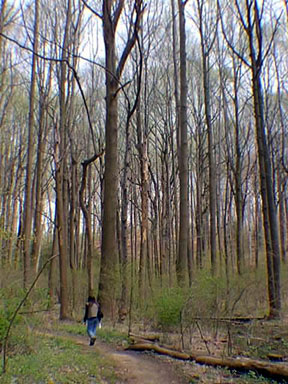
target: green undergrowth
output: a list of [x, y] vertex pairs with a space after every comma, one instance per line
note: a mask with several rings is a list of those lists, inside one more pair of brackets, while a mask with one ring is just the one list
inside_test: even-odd
[[[98, 339], [104, 342], [114, 344], [122, 344], [128, 342], [128, 335], [123, 332], [117, 330], [107, 325], [103, 325], [102, 329], [97, 328], [97, 339]], [[59, 323], [57, 326], [58, 330], [63, 332], [67, 332], [74, 335], [80, 335], [85, 336], [87, 335], [86, 326], [82, 324], [78, 323], [63, 324]]]
[[100, 356], [96, 349], [90, 349], [76, 344], [72, 341], [59, 337], [34, 336], [30, 339], [30, 350], [26, 349], [25, 353], [19, 353], [9, 356], [6, 374], [0, 376], [0, 384], [6, 384], [15, 383], [19, 384], [56, 383], [99, 383], [103, 381], [111, 383], [116, 383], [117, 379], [114, 373], [114, 370], [110, 363]]
[[250, 324], [234, 325], [233, 329], [231, 333], [235, 344], [235, 349], [239, 351], [242, 355], [253, 358], [268, 359], [271, 355], [283, 357], [287, 362], [288, 337], [287, 324], [278, 319], [273, 321], [257, 321]]

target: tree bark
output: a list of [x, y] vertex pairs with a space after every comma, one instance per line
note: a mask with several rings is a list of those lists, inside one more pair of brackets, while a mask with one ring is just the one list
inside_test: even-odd
[[[103, 154], [101, 152], [100, 154], [96, 154], [89, 159], [82, 162], [82, 178], [80, 190], [79, 195], [80, 204], [83, 214], [85, 221], [85, 226], [87, 241], [87, 269], [88, 291], [88, 295], [95, 296], [94, 287], [94, 280], [93, 257], [93, 238], [91, 216], [91, 199], [88, 195], [88, 204], [85, 203], [84, 194], [86, 186], [87, 180], [87, 171], [89, 171], [89, 167], [95, 160]], [[92, 181], [88, 181], [88, 183]]]
[[62, 48], [62, 54], [60, 66], [59, 91], [60, 115], [59, 128], [56, 122], [55, 131], [56, 136], [55, 151], [56, 181], [57, 219], [58, 234], [60, 285], [60, 319], [64, 320], [70, 317], [69, 308], [68, 272], [68, 247], [67, 214], [67, 192], [66, 188], [67, 156], [67, 152], [66, 148], [67, 142], [67, 127], [66, 94], [67, 72], [67, 66], [66, 61], [68, 57], [67, 50], [69, 43], [69, 30], [71, 22], [71, 0], [67, 0], [67, 9]]
[[140, 21], [140, 17], [142, 13], [142, 0], [135, 0], [133, 10], [136, 14], [136, 18], [132, 35], [129, 38], [124, 48], [119, 60], [118, 65], [116, 65], [116, 54], [115, 50], [116, 38], [115, 34], [118, 22], [124, 6], [124, 0], [119, 0], [115, 3], [111, 0], [103, 0], [102, 14], [103, 30], [105, 50], [106, 86], [106, 110], [105, 133], [105, 164], [104, 187], [104, 205], [101, 256], [101, 262], [99, 282], [98, 300], [101, 304], [103, 311], [108, 317], [115, 314], [116, 306], [116, 290], [118, 289], [119, 277], [119, 266], [117, 254], [116, 222], [118, 183], [118, 88], [122, 73], [129, 55], [135, 43]]
[[33, 167], [34, 145], [35, 147], [34, 138], [34, 111], [36, 92], [36, 70], [38, 46], [39, 13], [39, 0], [35, 0], [34, 9], [34, 33], [32, 61], [30, 90], [29, 107], [28, 130], [28, 148], [26, 170], [25, 195], [24, 204], [24, 220], [23, 224], [24, 230], [23, 234], [24, 238], [24, 271], [23, 282], [24, 288], [27, 288], [29, 284], [30, 264], [30, 253], [32, 221], [33, 208], [32, 199], [33, 192], [32, 179]]
[[[265, 128], [262, 85], [261, 84], [261, 70], [263, 63], [262, 40], [262, 28], [258, 4], [258, 0], [255, 0], [253, 8], [254, 14], [254, 21], [252, 21], [252, 7], [247, 8], [248, 27], [247, 31], [249, 40], [249, 46], [251, 61], [252, 82], [255, 120], [258, 151], [258, 156], [260, 172], [260, 179], [263, 215], [264, 223], [267, 261], [268, 275], [269, 315], [272, 319], [280, 316], [281, 305], [280, 286], [280, 255], [278, 231], [278, 224], [274, 199], [272, 171], [269, 148], [267, 142]], [[258, 48], [257, 57], [255, 48], [254, 33], [256, 33]]]
[[37, 155], [36, 181], [36, 193], [35, 191], [36, 198], [34, 218], [34, 227], [33, 231], [34, 235], [33, 240], [32, 257], [35, 273], [39, 272], [40, 257], [40, 253], [42, 237], [43, 229], [42, 231], [43, 197], [42, 185], [43, 167], [43, 159], [45, 147], [45, 143], [43, 139], [44, 135], [45, 113], [43, 100], [44, 96], [42, 93], [42, 102], [40, 102], [39, 130], [38, 132]]
[[[205, 110], [205, 116], [208, 140], [208, 151], [209, 173], [209, 191], [210, 235], [211, 272], [214, 276], [216, 273], [216, 173], [215, 160], [213, 136], [211, 109], [210, 83], [209, 74], [210, 69], [209, 66], [209, 55], [212, 45], [208, 46], [207, 45], [208, 38], [204, 31], [204, 17], [203, 0], [197, 0], [199, 17], [199, 27], [201, 43], [202, 61], [202, 72]], [[209, 38], [213, 44], [212, 35]], [[209, 30], [209, 34], [213, 35], [213, 32]]]
[[139, 291], [142, 303], [145, 296], [145, 292], [144, 288], [147, 286], [146, 281], [146, 275], [148, 263], [148, 180], [148, 166], [147, 143], [147, 136], [146, 127], [143, 128], [142, 120], [141, 115], [140, 105], [138, 103], [136, 112], [137, 114], [137, 146], [139, 154], [140, 159], [140, 163], [141, 203], [141, 212], [140, 235], [140, 250], [139, 273]]
[[179, 163], [180, 193], [180, 214], [179, 237], [178, 255], [176, 268], [178, 285], [185, 286], [187, 276], [188, 238], [188, 157], [187, 126], [187, 88], [186, 61], [186, 43], [185, 20], [185, 2], [178, 0], [179, 18], [180, 50], [180, 94], [179, 117], [180, 136]]
[[244, 357], [240, 358], [217, 357], [208, 355], [202, 355], [197, 352], [187, 353], [170, 349], [166, 347], [162, 347], [156, 344], [152, 344], [143, 342], [128, 346], [125, 350], [144, 351], [151, 351], [174, 358], [187, 361], [194, 361], [199, 364], [224, 367], [239, 371], [256, 371], [268, 377], [282, 379], [288, 379], [288, 368], [286, 364], [276, 363], [271, 363], [264, 361], [245, 358]]

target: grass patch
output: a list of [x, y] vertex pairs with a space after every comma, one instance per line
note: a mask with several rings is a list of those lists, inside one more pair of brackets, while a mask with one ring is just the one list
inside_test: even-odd
[[13, 382], [18, 384], [57, 383], [98, 383], [104, 379], [111, 383], [117, 383], [117, 377], [115, 376], [113, 366], [99, 355], [95, 349], [88, 349], [83, 351], [83, 347], [61, 337], [48, 337], [42, 336], [38, 338], [34, 338], [33, 349], [28, 353], [14, 355], [9, 357], [7, 370], [6, 374], [1, 376], [0, 380], [2, 384], [9, 384]]
[[[128, 338], [127, 334], [124, 333], [116, 330], [110, 327], [105, 325], [105, 326], [101, 328], [97, 328], [97, 339], [112, 344], [121, 344], [124, 342], [128, 342]], [[67, 324], [63, 323], [65, 324], [59, 324], [59, 325], [58, 329], [61, 331], [70, 333], [70, 334], [86, 336], [87, 334], [86, 326], [82, 325], [84, 324], [74, 323]]]

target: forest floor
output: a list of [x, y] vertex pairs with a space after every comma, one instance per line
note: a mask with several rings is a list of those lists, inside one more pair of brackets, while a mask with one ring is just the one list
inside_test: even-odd
[[[167, 356], [162, 356], [147, 352], [141, 352], [127, 351], [121, 346], [101, 341], [97, 338], [94, 346], [88, 346], [88, 336], [73, 335], [69, 333], [48, 332], [44, 335], [59, 336], [80, 346], [83, 354], [92, 354], [96, 352], [109, 361], [112, 365], [117, 378], [116, 384], [197, 384], [203, 383], [210, 384], [234, 384], [256, 383], [252, 378], [234, 374], [225, 369], [209, 367], [190, 362], [176, 360]], [[270, 381], [263, 381], [257, 378], [257, 383], [268, 383]], [[110, 382], [103, 379], [100, 384], [110, 384]]]
[[[242, 374], [233, 370], [200, 364], [193, 361], [184, 361], [151, 352], [137, 352], [125, 349], [131, 341], [127, 336], [127, 326], [115, 325], [104, 322], [102, 329], [98, 329], [96, 342], [94, 346], [90, 346], [85, 326], [79, 321], [59, 321], [57, 310], [34, 317], [34, 322], [30, 319], [26, 332], [21, 324], [13, 331], [15, 344], [11, 343], [8, 365], [8, 374], [0, 377], [1, 384], [41, 384], [68, 384], [72, 383], [83, 384], [258, 384], [288, 383], [284, 380], [280, 381], [272, 380], [257, 374], [254, 370]], [[268, 361], [268, 355], [277, 352], [285, 358], [283, 362], [288, 365], [288, 321], [282, 322], [256, 322], [253, 328], [241, 325], [238, 329], [235, 325], [230, 335], [233, 340], [233, 357], [244, 356]], [[223, 352], [224, 334], [219, 332], [218, 338], [212, 337], [212, 328], [209, 334], [205, 333], [212, 356], [220, 356]], [[165, 345], [174, 345], [177, 350], [176, 338], [180, 336], [175, 333], [162, 332], [161, 338]], [[192, 349], [205, 352], [204, 343], [194, 330]], [[143, 324], [137, 327], [134, 323], [134, 331], [143, 332]], [[203, 325], [203, 332], [207, 329]]]
[[[174, 359], [167, 356], [162, 356], [149, 352], [137, 352], [124, 350], [126, 345], [124, 341], [116, 343], [104, 341], [101, 336], [96, 339], [96, 343], [92, 347], [88, 345], [88, 337], [84, 331], [86, 326], [82, 326], [83, 333], [80, 335], [72, 332], [73, 325], [64, 322], [61, 326], [60, 330], [48, 326], [47, 332], [54, 336], [60, 336], [80, 346], [83, 354], [92, 354], [96, 352], [99, 354], [113, 366], [114, 372], [117, 379], [115, 384], [213, 384], [240, 384], [263, 383], [277, 383], [277, 381], [270, 380], [253, 372], [242, 374], [223, 368], [201, 365], [191, 361], [187, 362]], [[110, 381], [103, 379], [100, 384], [110, 384]], [[105, 325], [101, 331], [105, 333]], [[279, 383], [285, 383], [285, 381], [279, 381]], [[72, 328], [69, 330], [70, 325]]]
[[80, 336], [65, 335], [65, 337], [79, 345], [81, 345], [83, 353], [95, 353], [95, 349], [103, 357], [109, 360], [115, 369], [116, 376], [119, 378], [116, 384], [169, 384], [184, 384], [192, 382], [187, 377], [186, 379], [169, 358], [163, 359], [152, 355], [123, 350], [123, 348], [97, 340], [94, 346], [88, 346], [88, 337]]

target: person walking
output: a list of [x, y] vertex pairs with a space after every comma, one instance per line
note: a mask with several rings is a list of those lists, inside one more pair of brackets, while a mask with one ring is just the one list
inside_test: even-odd
[[97, 327], [99, 324], [99, 319], [98, 317], [100, 308], [96, 301], [95, 297], [93, 296], [89, 296], [87, 302], [85, 306], [85, 313], [83, 321], [87, 326], [87, 332], [90, 339], [90, 343], [89, 344], [90, 346], [94, 345], [96, 338], [96, 331]]

